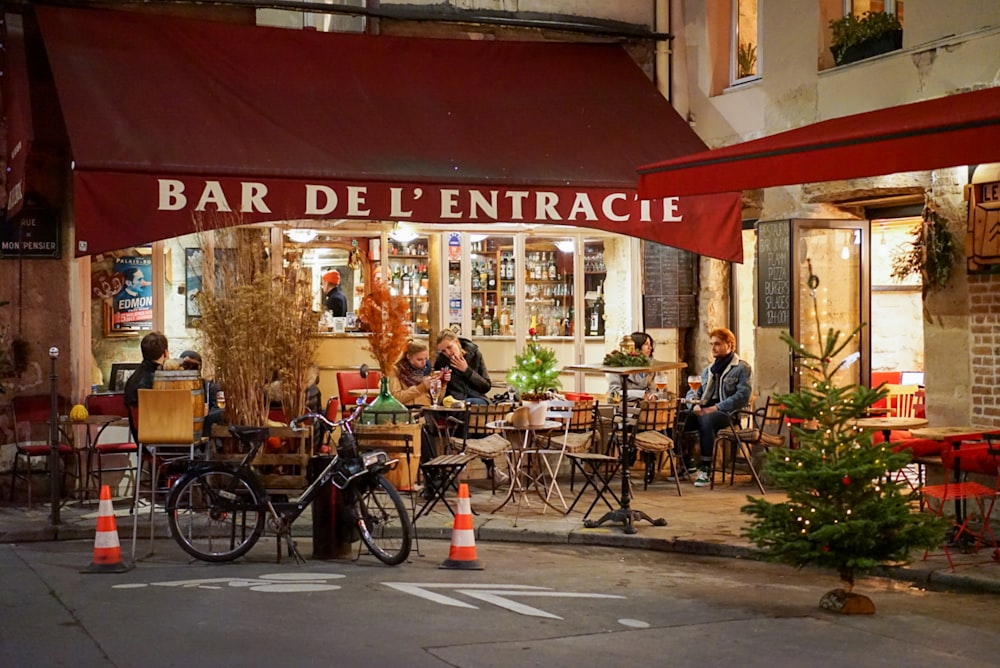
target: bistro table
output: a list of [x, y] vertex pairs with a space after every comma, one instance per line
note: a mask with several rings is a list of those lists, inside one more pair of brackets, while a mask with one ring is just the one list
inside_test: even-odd
[[[635, 523], [640, 520], [645, 520], [656, 526], [665, 526], [668, 522], [663, 518], [654, 519], [642, 511], [631, 508], [630, 479], [630, 464], [634, 455], [633, 449], [621, 433], [616, 436], [614, 426], [612, 426], [612, 438], [618, 437], [622, 476], [621, 508], [607, 512], [598, 520], [584, 520], [584, 527], [593, 528], [603, 525], [607, 521], [622, 522], [624, 533], [629, 534], [636, 533]], [[628, 376], [637, 373], [653, 373], [686, 368], [687, 363], [654, 361], [647, 365], [628, 367], [619, 367], [594, 364], [571, 365], [563, 369], [567, 371], [578, 371], [586, 373], [616, 374], [621, 376], [621, 387], [626, 388]], [[623, 430], [627, 420], [627, 401], [622, 400], [621, 405], [621, 425], [618, 429]]]
[[515, 497], [519, 495], [514, 524], [516, 527], [521, 504], [525, 499], [530, 490], [534, 490], [541, 500], [555, 510], [559, 510], [547, 500], [545, 490], [539, 488], [540, 472], [533, 476], [525, 470], [525, 463], [533, 452], [533, 443], [537, 434], [551, 431], [563, 427], [562, 423], [554, 420], [547, 420], [537, 425], [516, 426], [508, 421], [496, 421], [487, 423], [487, 428], [503, 431], [511, 446], [507, 454], [511, 482], [510, 487], [503, 501], [492, 512], [497, 512]]
[[[940, 441], [943, 448], [950, 444], [955, 452], [959, 451], [962, 442], [968, 440], [982, 440], [984, 433], [993, 429], [971, 426], [942, 426], [940, 427], [925, 427], [911, 430], [911, 436], [915, 438]], [[956, 483], [961, 482], [961, 472], [960, 459], [956, 454], [953, 467], [953, 479]], [[962, 499], [956, 498], [955, 503], [956, 518], [963, 519], [965, 515], [965, 507]]]
[[888, 447], [890, 440], [891, 431], [896, 430], [904, 430], [927, 426], [928, 422], [926, 418], [878, 416], [879, 417], [871, 417], [859, 418], [853, 421], [852, 424], [862, 429], [873, 431], [880, 431], [883, 433], [885, 442]]

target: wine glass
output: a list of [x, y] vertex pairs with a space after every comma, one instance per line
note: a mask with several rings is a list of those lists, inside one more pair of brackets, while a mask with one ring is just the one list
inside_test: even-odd
[[432, 401], [432, 405], [437, 408], [438, 405], [438, 400], [442, 387], [442, 382], [440, 378], [433, 378], [430, 383], [428, 388]]
[[[696, 392], [700, 389], [702, 384], [702, 380], [700, 375], [690, 375], [687, 380], [689, 385], [690, 389]], [[691, 403], [699, 403], [699, 400], [695, 399]]]
[[659, 396], [662, 397], [667, 386], [668, 382], [668, 374], [663, 371], [655, 373], [654, 380], [654, 384]]

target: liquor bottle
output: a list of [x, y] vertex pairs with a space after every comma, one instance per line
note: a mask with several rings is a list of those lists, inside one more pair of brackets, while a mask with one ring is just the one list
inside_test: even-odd
[[501, 330], [498, 311], [496, 306], [494, 306], [493, 311], [493, 315], [491, 323], [491, 332], [490, 332], [492, 336], [498, 336]]
[[481, 318], [481, 325], [483, 335], [492, 335], [492, 320], [491, 313], [489, 308], [483, 308], [484, 313]]
[[555, 261], [555, 252], [550, 253], [548, 269], [548, 279], [552, 281], [556, 281], [558, 272]]
[[496, 286], [496, 273], [494, 264], [492, 260], [490, 260], [487, 266], [487, 286], [490, 291], [495, 290]]
[[472, 266], [471, 277], [472, 290], [475, 291], [481, 290], [483, 286], [482, 285], [480, 280], [480, 276], [477, 264], [473, 262]]
[[603, 283], [599, 284], [597, 298], [595, 306], [595, 310], [597, 317], [597, 336], [603, 336], [605, 332], [605, 303], [602, 294]]
[[511, 315], [507, 304], [507, 300], [503, 298], [503, 304], [500, 313], [500, 324], [501, 334], [506, 336], [510, 334], [510, 319]]
[[409, 266], [407, 265], [403, 267], [403, 272], [401, 276], [402, 290], [402, 295], [406, 297], [410, 297], [411, 291], [412, 279]]
[[475, 313], [475, 320], [473, 328], [473, 336], [482, 336], [483, 332], [483, 322], [481, 312], [477, 310]]

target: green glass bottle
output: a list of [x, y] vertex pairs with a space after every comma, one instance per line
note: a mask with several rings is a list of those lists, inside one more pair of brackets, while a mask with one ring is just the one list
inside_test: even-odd
[[404, 405], [391, 395], [388, 388], [388, 377], [383, 374], [380, 381], [380, 390], [378, 396], [365, 408], [360, 417], [361, 425], [404, 423], [411, 423], [411, 415], [409, 411]]

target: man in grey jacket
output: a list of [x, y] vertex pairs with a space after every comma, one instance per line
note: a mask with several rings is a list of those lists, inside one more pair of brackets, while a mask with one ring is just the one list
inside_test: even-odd
[[710, 486], [710, 475], [717, 433], [730, 425], [731, 416], [748, 405], [751, 394], [751, 367], [735, 353], [736, 340], [733, 332], [725, 328], [712, 329], [709, 335], [714, 361], [701, 372], [702, 381], [700, 389], [688, 391], [687, 398], [694, 406], [686, 422], [686, 429], [698, 431], [701, 463], [694, 483], [696, 487]]

